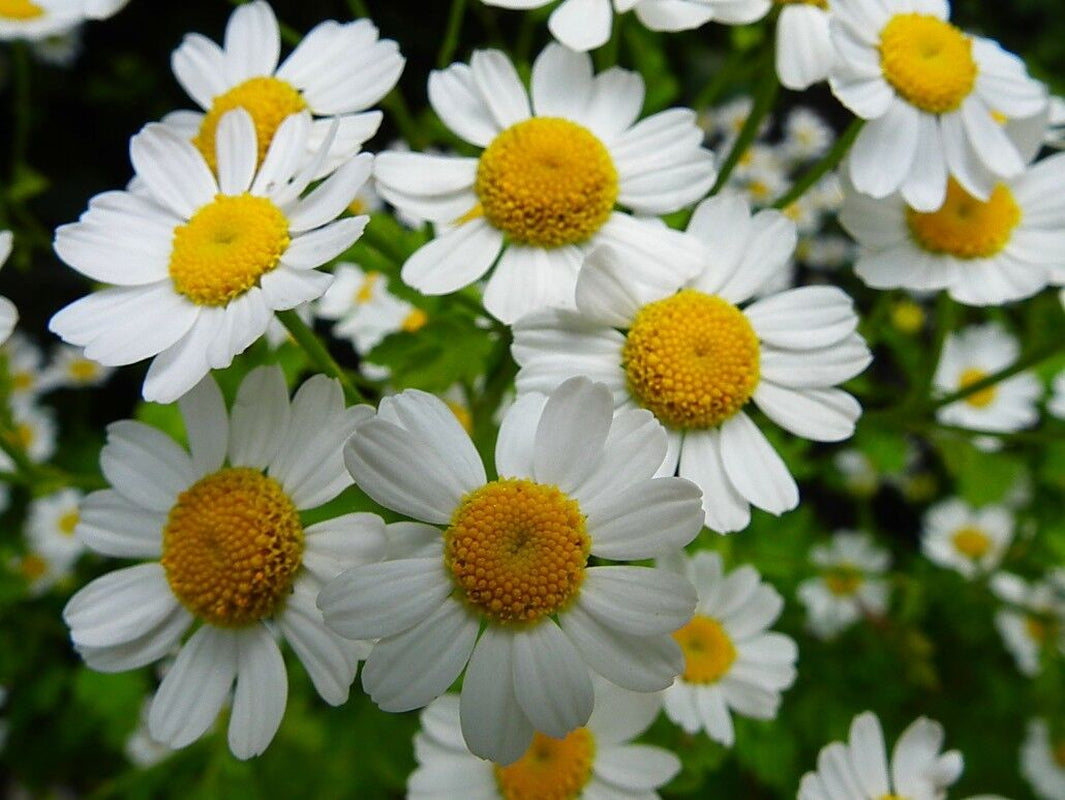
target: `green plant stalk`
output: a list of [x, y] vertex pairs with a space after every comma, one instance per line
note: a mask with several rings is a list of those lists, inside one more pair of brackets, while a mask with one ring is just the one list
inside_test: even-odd
[[932, 401], [929, 409], [934, 410], [961, 400], [995, 385], [1013, 376], [1030, 368], [1055, 355], [1065, 351], [1065, 340], [1055, 339], [1045, 343], [1041, 346], [1033, 349], [1010, 366], [989, 375], [963, 388]]
[[773, 57], [773, 49], [770, 45], [763, 53], [758, 82], [756, 86], [754, 104], [734, 144], [724, 162], [709, 195], [717, 194], [725, 185], [741, 158], [756, 138], [759, 130], [773, 105], [778, 94], [780, 85], [776, 75]]
[[366, 399], [345, 372], [333, 358], [315, 334], [303, 321], [294, 310], [276, 311], [277, 317], [314, 364], [326, 374], [340, 382], [345, 396], [350, 404], [367, 403]]
[[[465, 12], [468, 0], [452, 0], [443, 42], [437, 58], [437, 69], [444, 69], [450, 64], [458, 45]], [[359, 0], [350, 0], [354, 3]]]
[[791, 188], [772, 203], [772, 208], [781, 209], [786, 208], [799, 199], [827, 173], [837, 166], [849, 150], [866, 121], [860, 118], [855, 118], [848, 126], [821, 160], [809, 168], [795, 183]]
[[371, 16], [368, 8], [363, 0], [348, 0], [348, 5], [354, 17], [360, 18], [368, 18]]

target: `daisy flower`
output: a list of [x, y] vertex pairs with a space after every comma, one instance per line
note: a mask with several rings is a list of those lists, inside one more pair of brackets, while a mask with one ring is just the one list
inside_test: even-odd
[[684, 577], [651, 567], [588, 563], [590, 556], [614, 562], [651, 558], [685, 546], [702, 527], [698, 488], [684, 480], [652, 477], [666, 450], [665, 437], [646, 411], [625, 411], [614, 419], [608, 389], [582, 378], [567, 382], [548, 397], [534, 393], [519, 399], [503, 419], [495, 452], [496, 480], [489, 481], [477, 450], [446, 403], [416, 389], [382, 399], [376, 418], [362, 424], [344, 452], [347, 465], [360, 488], [378, 503], [420, 523], [423, 544], [405, 557], [347, 571], [323, 589], [318, 601], [330, 628], [353, 639], [378, 638], [362, 672], [363, 688], [384, 711], [400, 712], [422, 707], [443, 693], [466, 667], [460, 703], [463, 736], [471, 753], [505, 765], [518, 759], [532, 743], [534, 731], [559, 739], [587, 723], [594, 701], [589, 669], [632, 691], [658, 691], [668, 686], [683, 667], [682, 652], [670, 634], [690, 619], [696, 594]]
[[818, 544], [811, 549], [810, 560], [819, 571], [819, 576], [804, 580], [797, 589], [797, 598], [807, 609], [807, 626], [815, 636], [824, 639], [832, 639], [865, 615], [882, 616], [887, 612], [889, 603], [889, 583], [882, 578], [890, 566], [891, 558], [887, 550], [876, 546], [869, 534], [850, 531], [836, 531], [829, 544]]
[[[324, 144], [328, 152], [314, 178], [330, 173], [355, 155], [363, 143], [375, 134], [383, 118], [380, 111], [366, 111], [395, 87], [405, 63], [394, 40], [378, 40], [378, 29], [367, 19], [342, 24], [331, 20], [320, 23], [303, 37], [299, 45], [279, 66], [280, 46], [279, 24], [270, 6], [261, 0], [241, 5], [230, 14], [222, 47], [201, 34], [187, 34], [170, 59], [174, 75], [188, 94], [204, 111], [175, 111], [162, 121], [194, 144], [211, 167], [216, 169], [216, 144], [220, 119], [231, 109], [243, 108], [251, 115], [257, 135], [259, 164], [263, 159], [280, 125], [288, 116], [307, 111], [314, 119], [304, 143], [303, 157], [310, 160]], [[330, 133], [334, 122], [338, 125], [335, 134]]]
[[463, 139], [485, 150], [476, 159], [389, 151], [378, 156], [375, 167], [378, 192], [395, 208], [429, 219], [438, 226], [438, 236], [413, 254], [402, 267], [402, 280], [425, 294], [447, 294], [475, 282], [495, 266], [484, 290], [484, 308], [506, 324], [537, 308], [573, 305], [573, 288], [585, 250], [605, 242], [655, 259], [657, 270], [687, 277], [698, 268], [698, 253], [678, 231], [615, 209], [616, 204], [642, 215], [673, 212], [703, 197], [714, 181], [713, 153], [702, 147], [703, 136], [690, 109], [673, 108], [636, 123], [644, 97], [644, 82], [638, 74], [616, 68], [593, 77], [591, 58], [552, 43], [538, 56], [532, 70], [531, 99], [506, 55], [496, 50], [474, 52], [470, 65], [456, 64], [429, 77], [429, 101], [444, 123]]
[[954, 498], [941, 503], [929, 509], [924, 516], [921, 549], [928, 558], [939, 565], [954, 569], [968, 579], [986, 574], [997, 567], [1012, 539], [1014, 522], [1012, 513], [1006, 507], [990, 505], [979, 509], [973, 509], [960, 499]]
[[[5, 297], [0, 296], [0, 344], [6, 342], [11, 335], [18, 320], [18, 314], [17, 309], [11, 301]], [[0, 231], [0, 268], [4, 265], [10, 255], [13, 244], [13, 234], [9, 231]]]
[[782, 85], [789, 89], [801, 91], [827, 79], [836, 56], [830, 32], [830, 14], [828, 0], [776, 0], [783, 5], [777, 20], [775, 60], [776, 72]]
[[[1016, 431], [1034, 424], [1039, 416], [1036, 404], [1043, 391], [1043, 386], [1033, 373], [1024, 372], [969, 395], [963, 399], [939, 408], [936, 413], [938, 422], [992, 432], [1007, 432]], [[1014, 363], [1019, 355], [1019, 346], [1015, 338], [994, 322], [978, 326], [972, 326], [947, 336], [933, 379], [933, 388], [944, 395], [963, 389]]]
[[[57, 427], [53, 412], [49, 408], [16, 402], [11, 406], [14, 429], [11, 443], [23, 450], [28, 458], [35, 463], [42, 463], [48, 460], [56, 453]], [[9, 471], [14, 469], [14, 465], [7, 453], [0, 450], [0, 471]]]
[[41, 392], [45, 392], [63, 388], [83, 388], [99, 386], [109, 378], [113, 369], [85, 357], [83, 349], [75, 346], [61, 344], [53, 349], [49, 365], [41, 372], [40, 379]]
[[[113, 285], [66, 306], [51, 319], [50, 329], [69, 343], [84, 347], [86, 357], [110, 367], [129, 364], [154, 356], [143, 386], [144, 399], [170, 403], [192, 388], [211, 368], [223, 368], [265, 332], [275, 310], [289, 309], [320, 296], [332, 282], [332, 276], [314, 269], [346, 250], [360, 235], [369, 217], [338, 218], [371, 171], [372, 155], [357, 155], [301, 199], [318, 168], [316, 161], [299, 168], [313, 125], [307, 112], [288, 117], [277, 130], [262, 166], [256, 167], [257, 132], [251, 116], [240, 108], [225, 115], [219, 125], [217, 144], [218, 180], [198, 150], [165, 126], [152, 123], [130, 141], [131, 159], [148, 195], [119, 190], [95, 196], [79, 222], [57, 228], [55, 250], [63, 260], [92, 280]], [[328, 149], [328, 141], [317, 154], [319, 163]]]
[[3, 0], [0, 4], [0, 40], [25, 39], [34, 41], [62, 34], [87, 19], [105, 19], [115, 14], [127, 4], [129, 0]]
[[230, 750], [241, 759], [264, 751], [280, 725], [287, 699], [286, 671], [275, 635], [285, 639], [303, 664], [320, 696], [333, 706], [344, 703], [367, 644], [345, 640], [326, 629], [314, 601], [320, 586], [350, 566], [383, 558], [386, 546], [384, 525], [375, 514], [347, 514], [304, 527], [299, 512], [326, 504], [352, 482], [343, 467], [341, 448], [358, 423], [372, 413], [368, 406], [346, 408], [339, 383], [318, 375], [303, 384], [290, 403], [283, 374], [278, 367], [259, 367], [243, 379], [229, 415], [214, 377], [207, 376], [178, 402], [191, 446], [188, 452], [157, 429], [129, 420], [110, 425], [100, 467], [114, 488], [92, 493], [84, 500], [76, 535], [91, 549], [108, 556], [149, 561], [100, 576], [72, 597], [63, 612], [75, 647], [92, 670], [119, 672], [152, 664], [180, 645], [180, 651], [154, 696], [149, 716], [150, 737], [172, 748], [185, 747], [211, 727], [235, 683], [228, 732]]
[[35, 342], [19, 330], [10, 336], [0, 349], [6, 361], [9, 383], [10, 400], [15, 404], [32, 404], [45, 389], [44, 383], [43, 354]]
[[74, 571], [74, 561], [48, 553], [35, 551], [29, 546], [23, 554], [13, 557], [8, 564], [10, 570], [19, 575], [25, 582], [29, 597], [40, 597], [58, 585], [67, 583]]
[[948, 22], [949, 6], [946, 0], [840, 0], [832, 3], [830, 26], [838, 56], [829, 77], [831, 90], [844, 105], [867, 122], [850, 150], [849, 173], [856, 190], [880, 199], [898, 191], [909, 205], [920, 211], [936, 211], [946, 199], [948, 173], [971, 195], [986, 201], [997, 182], [1021, 175], [1025, 161], [1001, 123], [1002, 119], [1033, 118], [1045, 111], [1048, 96], [1044, 86], [1028, 76], [1022, 61], [990, 40], [964, 33]]
[[161, 762], [173, 754], [173, 750], [153, 739], [149, 732], [149, 720], [151, 701], [146, 700], [142, 703], [136, 726], [126, 739], [123, 749], [127, 759], [134, 765], [141, 769], [147, 769]]
[[630, 267], [618, 251], [602, 247], [588, 256], [576, 286], [577, 311], [549, 310], [526, 317], [515, 326], [513, 354], [520, 367], [516, 382], [518, 391], [547, 391], [573, 375], [585, 374], [608, 385], [619, 408], [648, 408], [668, 433], [669, 454], [661, 470], [688, 478], [702, 488], [706, 525], [720, 532], [740, 530], [749, 523], [751, 504], [778, 515], [797, 506], [798, 489], [786, 466], [745, 409], [752, 400], [766, 416], [795, 435], [819, 441], [837, 441], [850, 437], [861, 410], [857, 400], [834, 386], [860, 373], [871, 360], [863, 339], [855, 332], [858, 320], [849, 298], [836, 287], [803, 287], [744, 303], [786, 267], [797, 240], [794, 225], [777, 211], [765, 210], [752, 216], [744, 200], [719, 194], [697, 206], [687, 231], [704, 245], [702, 271], [687, 283], [659, 269], [655, 258]]
[[1040, 661], [1043, 650], [1049, 648], [1065, 656], [1065, 593], [1060, 585], [1049, 578], [1031, 583], [1011, 573], [1002, 572], [993, 576], [990, 586], [994, 595], [1010, 605], [996, 612], [994, 621], [1006, 647], [1013, 657], [1020, 672], [1029, 678], [1040, 673]]
[[480, 800], [516, 800], [520, 798], [567, 798], [571, 800], [607, 800], [638, 797], [648, 800], [660, 798], [655, 790], [668, 782], [680, 771], [680, 760], [672, 753], [658, 747], [629, 743], [649, 727], [659, 712], [660, 699], [657, 694], [628, 692], [600, 678], [593, 680], [596, 707], [586, 725], [556, 739], [537, 732], [525, 753], [515, 762], [504, 766], [480, 759], [469, 752], [462, 738], [459, 697], [447, 694], [433, 701], [421, 714], [421, 728], [414, 741], [415, 755], [419, 765], [408, 779], [408, 800], [451, 800], [458, 797]]
[[1021, 748], [1020, 759], [1021, 773], [1041, 800], [1065, 800], [1065, 737], [1052, 740], [1049, 727], [1044, 719], [1033, 719], [1028, 723], [1026, 736]]
[[[833, 128], [813, 109], [799, 106], [793, 109], [788, 113], [783, 126], [783, 140], [780, 145], [787, 158], [795, 162], [806, 162], [820, 158], [827, 152], [836, 138]], [[808, 7], [812, 4], [795, 3], [787, 5], [782, 14], [790, 9]]]
[[685, 670], [663, 694], [663, 706], [667, 715], [690, 734], [703, 728], [712, 739], [730, 748], [734, 744], [735, 736], [730, 712], [757, 719], [770, 720], [776, 717], [781, 700], [781, 692], [793, 684], [797, 675], [795, 665], [798, 653], [795, 642], [787, 635], [767, 630], [779, 617], [785, 604], [781, 595], [749, 564], [725, 574], [720, 555], [702, 550], [680, 564], [683, 573], [695, 586], [699, 599], [692, 620], [673, 634], [685, 654]]
[[35, 499], [29, 505], [26, 527], [26, 537], [30, 551], [47, 556], [50, 560], [72, 567], [85, 550], [84, 544], [74, 536], [79, 517], [79, 505], [84, 495], [76, 489], [67, 488], [48, 496]]
[[964, 766], [962, 755], [957, 750], [940, 753], [945, 733], [940, 723], [921, 717], [910, 724], [897, 740], [891, 753], [890, 774], [883, 734], [879, 720], [873, 712], [868, 711], [856, 716], [851, 725], [848, 743], [834, 742], [821, 749], [818, 759], [818, 769], [803, 776], [797, 800], [883, 800], [887, 798], [905, 798], [909, 800], [941, 800], [945, 795], [945, 790], [960, 777]]

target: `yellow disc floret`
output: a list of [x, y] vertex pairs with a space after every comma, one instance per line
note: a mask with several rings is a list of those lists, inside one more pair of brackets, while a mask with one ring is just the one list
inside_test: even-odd
[[175, 290], [198, 305], [223, 306], [255, 286], [261, 277], [275, 268], [290, 242], [288, 221], [282, 212], [267, 198], [244, 194], [237, 196], [217, 195], [214, 200], [198, 210], [187, 223], [175, 229], [169, 271]]
[[566, 119], [537, 117], [516, 124], [497, 135], [480, 157], [475, 185], [481, 212], [491, 224], [516, 242], [543, 248], [550, 248], [582, 242], [592, 235], [607, 221], [618, 195], [618, 176], [610, 154], [600, 140], [587, 129]]
[[635, 317], [622, 350], [622, 363], [630, 392], [639, 404], [652, 411], [661, 422], [673, 428], [713, 428], [739, 411], [749, 400], [759, 381], [760, 348], [757, 336], [748, 320], [740, 310], [721, 298], [688, 289], [668, 298], [645, 305]]
[[720, 623], [714, 618], [696, 614], [692, 620], [673, 634], [674, 639], [678, 642], [685, 656], [684, 680], [690, 683], [707, 684], [715, 683], [725, 675], [737, 657], [737, 651], [731, 639]]
[[591, 777], [595, 754], [595, 738], [587, 728], [578, 728], [562, 739], [553, 739], [537, 731], [529, 748], [519, 760], [507, 766], [494, 766], [494, 772], [499, 792], [504, 800], [576, 800]]
[[445, 534], [445, 562], [469, 604], [493, 621], [503, 623], [534, 622], [563, 608], [576, 596], [583, 581], [590, 545], [584, 518], [577, 503], [555, 487], [521, 479], [500, 479], [471, 492], [460, 503]]
[[258, 163], [261, 164], [277, 130], [284, 119], [307, 108], [307, 104], [297, 89], [285, 81], [271, 77], [253, 77], [213, 98], [211, 107], [203, 119], [198, 133], [193, 139], [193, 143], [199, 150], [213, 170], [217, 170], [216, 151], [216, 139], [217, 127], [224, 113], [242, 107], [251, 115], [255, 127], [258, 150]]
[[[986, 408], [994, 401], [997, 393], [997, 385], [992, 385], [977, 391], [964, 398], [964, 402], [975, 408]], [[979, 368], [971, 367], [963, 370], [958, 381], [959, 389], [965, 389], [986, 378], [989, 373]]]
[[952, 542], [956, 550], [971, 559], [978, 559], [987, 554], [993, 544], [990, 538], [982, 529], [971, 526], [965, 526], [955, 531], [952, 536]]
[[977, 74], [977, 65], [972, 56], [972, 40], [956, 27], [934, 16], [912, 13], [895, 15], [881, 31], [879, 48], [881, 69], [885, 79], [907, 102], [926, 112], [937, 114], [955, 111], [974, 88]]
[[79, 513], [77, 509], [72, 509], [62, 514], [57, 521], [57, 526], [61, 534], [69, 537], [73, 536], [79, 520]]
[[919, 212], [908, 208], [906, 217], [911, 236], [918, 245], [927, 252], [949, 255], [962, 259], [990, 258], [999, 253], [1008, 243], [1023, 214], [1009, 188], [1002, 184], [996, 186], [986, 201], [982, 201], [969, 194], [951, 177], [948, 181], [945, 203], [936, 212]]
[[839, 565], [824, 572], [823, 577], [826, 586], [831, 593], [838, 597], [846, 597], [855, 594], [863, 582], [863, 573], [858, 568], [848, 565]]
[[39, 6], [29, 0], [0, 0], [0, 18], [6, 19], [23, 20], [28, 20], [38, 18], [44, 15], [44, 10]]
[[226, 468], [205, 477], [180, 494], [163, 530], [163, 555], [161, 561], [172, 591], [187, 609], [210, 624], [223, 627], [241, 627], [271, 616], [290, 592], [292, 581], [301, 564], [303, 548], [303, 529], [295, 506], [278, 483], [254, 468]]

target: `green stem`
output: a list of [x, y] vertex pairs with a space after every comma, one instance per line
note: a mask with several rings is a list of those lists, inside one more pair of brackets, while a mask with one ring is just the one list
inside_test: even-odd
[[773, 48], [769, 46], [762, 57], [761, 72], [755, 91], [754, 104], [735, 142], [723, 164], [716, 181], [709, 194], [714, 195], [722, 189], [742, 157], [756, 138], [763, 122], [766, 118], [775, 101], [780, 85], [776, 75], [773, 57]]
[[364, 1], [365, 0], [348, 0], [348, 5], [353, 16], [357, 18], [369, 18], [371, 15]]
[[809, 168], [795, 183], [788, 191], [772, 203], [772, 207], [778, 209], [785, 209], [797, 200], [828, 172], [836, 167], [849, 150], [865, 122], [862, 118], [855, 118], [844, 131], [821, 160]]
[[1015, 375], [1028, 369], [1057, 354], [1065, 351], [1065, 340], [1055, 337], [1035, 348], [1010, 366], [989, 375], [962, 388], [937, 399], [931, 403], [930, 409], [934, 410], [964, 399], [991, 387]]
[[16, 178], [24, 164], [30, 132], [31, 94], [29, 57], [27, 48], [24, 42], [15, 42], [11, 50], [14, 76], [14, 127], [12, 139], [12, 179]]
[[424, 131], [424, 126], [418, 124], [410, 110], [398, 86], [396, 86], [381, 102], [382, 107], [390, 113], [402, 136], [414, 151], [423, 151], [429, 141]]
[[919, 407], [925, 404], [930, 395], [935, 373], [941, 358], [946, 339], [954, 327], [957, 308], [949, 294], [943, 291], [937, 299], [936, 328], [933, 342], [929, 354], [929, 358], [919, 379], [912, 387], [906, 405], [910, 407]]
[[467, 0], [452, 0], [443, 42], [437, 60], [437, 69], [443, 69], [449, 65], [457, 48], [467, 3]]
[[315, 365], [325, 373], [339, 381], [349, 403], [355, 404], [368, 402], [352, 382], [350, 378], [337, 363], [315, 334], [303, 321], [294, 310], [276, 312], [278, 318]]

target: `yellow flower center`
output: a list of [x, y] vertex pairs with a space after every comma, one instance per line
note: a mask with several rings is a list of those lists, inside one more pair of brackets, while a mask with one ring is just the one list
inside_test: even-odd
[[404, 318], [401, 323], [401, 330], [408, 332], [413, 333], [419, 330], [427, 324], [428, 320], [428, 316], [426, 312], [418, 308], [413, 308]]
[[16, 425], [15, 429], [7, 433], [7, 438], [10, 443], [27, 452], [36, 440], [36, 432], [34, 428], [27, 423], [20, 423]]
[[40, 555], [30, 553], [24, 556], [20, 563], [19, 568], [24, 578], [28, 581], [32, 582], [41, 579], [48, 571], [48, 564]]
[[356, 305], [366, 304], [372, 300], [375, 288], [381, 277], [381, 273], [376, 271], [366, 272], [361, 284], [356, 292], [355, 299]]
[[886, 794], [881, 796], [878, 800], [907, 800], [909, 799], [901, 795], [891, 794]]
[[60, 516], [57, 522], [57, 526], [60, 532], [66, 536], [73, 536], [74, 532], [79, 520], [79, 514], [77, 509], [73, 509]]
[[14, 390], [19, 391], [26, 391], [32, 388], [36, 381], [34, 373], [27, 371], [13, 372], [12, 379], [12, 385]]
[[550, 248], [582, 242], [595, 233], [607, 221], [618, 195], [618, 176], [609, 152], [599, 139], [584, 127], [565, 119], [537, 117], [516, 124], [497, 135], [480, 157], [475, 185], [481, 211], [491, 224], [517, 242], [543, 248]]
[[534, 622], [563, 608], [576, 596], [584, 578], [590, 541], [579, 505], [556, 487], [521, 479], [499, 479], [467, 494], [453, 514], [450, 526], [445, 533], [445, 562], [469, 603], [491, 620], [501, 623]]
[[622, 350], [622, 366], [626, 372], [629, 391], [640, 405], [652, 411], [661, 422], [673, 428], [706, 428], [715, 427], [738, 412], [749, 400], [759, 381], [760, 348], [757, 336], [744, 314], [722, 298], [687, 289], [673, 296], [646, 305], [636, 314]]
[[162, 564], [172, 591], [187, 609], [216, 627], [241, 627], [271, 616], [289, 593], [294, 576], [301, 564], [304, 532], [295, 506], [276, 481], [249, 467], [225, 468], [203, 478], [180, 494], [164, 528]]
[[[966, 396], [964, 402], [976, 408], [985, 408], [993, 402], [996, 396], [997, 386], [992, 385]], [[964, 389], [986, 378], [990, 374], [980, 368], [970, 367], [962, 371], [958, 381], [960, 389]]]
[[881, 31], [879, 45], [881, 68], [885, 80], [909, 103], [926, 112], [938, 114], [956, 110], [973, 89], [977, 74], [977, 66], [972, 56], [972, 40], [956, 27], [934, 16], [914, 13], [895, 15]]
[[252, 288], [262, 276], [275, 268], [290, 242], [287, 218], [270, 200], [245, 193], [238, 196], [217, 195], [214, 200], [196, 211], [189, 221], [175, 229], [169, 271], [175, 290], [198, 305], [223, 306]]
[[684, 680], [690, 683], [707, 684], [715, 683], [725, 675], [737, 657], [737, 651], [730, 637], [717, 620], [703, 615], [695, 615], [690, 622], [672, 634], [680, 646], [685, 656]]
[[201, 124], [199, 132], [192, 140], [213, 170], [217, 170], [216, 151], [216, 137], [217, 127], [224, 114], [237, 108], [244, 108], [251, 116], [255, 127], [258, 150], [258, 164], [262, 163], [276, 131], [285, 118], [306, 109], [307, 105], [300, 93], [290, 84], [274, 77], [253, 77], [215, 97]]
[[97, 363], [86, 359], [80, 358], [71, 361], [67, 367], [68, 376], [76, 382], [83, 383], [92, 381], [99, 377], [100, 372], [100, 368]]
[[841, 597], [850, 596], [856, 593], [862, 584], [863, 576], [862, 571], [852, 566], [842, 565], [826, 571], [822, 576], [828, 589], [832, 594]]
[[507, 766], [494, 766], [494, 774], [499, 791], [504, 800], [576, 800], [591, 777], [595, 754], [595, 737], [587, 728], [578, 728], [562, 739], [553, 739], [537, 731], [529, 748], [519, 760]]
[[921, 248], [932, 253], [950, 255], [963, 259], [989, 258], [1000, 252], [1008, 243], [1015, 228], [1021, 220], [1022, 213], [1009, 188], [1002, 184], [996, 186], [987, 201], [982, 201], [968, 194], [954, 179], [949, 178], [945, 203], [937, 212], [921, 212], [907, 208], [907, 223], [912, 237]]
[[965, 526], [955, 531], [952, 536], [952, 542], [956, 550], [970, 559], [978, 559], [987, 554], [992, 545], [991, 538], [980, 529], [972, 526]]
[[896, 302], [891, 309], [891, 320], [895, 328], [906, 334], [916, 334], [923, 328], [925, 320], [925, 313], [921, 306], [914, 301], [905, 299]]
[[37, 18], [43, 16], [45, 12], [41, 7], [29, 0], [0, 0], [0, 18], [20, 20], [27, 20]]

